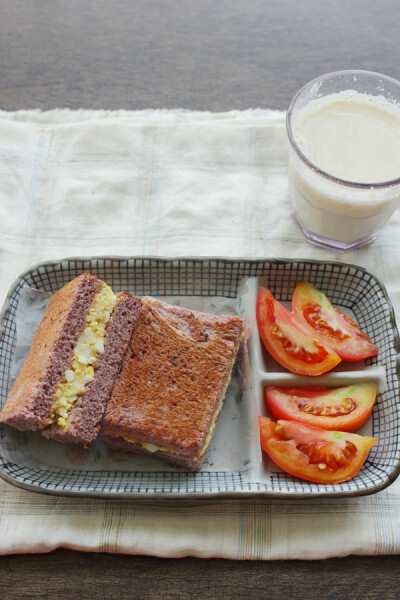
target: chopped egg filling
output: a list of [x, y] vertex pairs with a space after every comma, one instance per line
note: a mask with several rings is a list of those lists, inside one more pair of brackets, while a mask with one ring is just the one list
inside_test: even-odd
[[66, 427], [69, 412], [74, 403], [84, 391], [87, 384], [94, 380], [94, 366], [98, 358], [104, 351], [104, 339], [106, 327], [117, 302], [116, 296], [108, 285], [104, 284], [102, 288], [95, 296], [88, 311], [84, 331], [78, 340], [74, 349], [71, 363], [58, 386], [53, 399], [51, 419], [52, 423], [56, 423], [62, 427]]
[[176, 455], [177, 455], [181, 454], [178, 452], [165, 447], [159, 446], [149, 443], [139, 442], [133, 439], [128, 437], [124, 437], [123, 439], [129, 443], [139, 445], [149, 452], [154, 453], [158, 451], [161, 451]]

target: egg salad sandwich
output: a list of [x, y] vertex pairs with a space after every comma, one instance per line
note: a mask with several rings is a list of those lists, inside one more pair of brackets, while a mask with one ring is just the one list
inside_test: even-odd
[[144, 297], [137, 322], [107, 406], [102, 428], [103, 437], [111, 449], [155, 456], [172, 464], [193, 471], [200, 470], [208, 448], [230, 379], [242, 332], [242, 319], [232, 315], [221, 316], [207, 314], [168, 304], [150, 297]]
[[106, 404], [109, 397], [140, 308], [140, 300], [124, 292], [116, 294], [104, 282], [88, 273], [83, 273], [55, 293], [50, 299], [26, 359], [1, 411], [0, 421], [21, 430], [40, 431], [43, 436], [68, 443], [80, 443], [86, 447], [97, 437]]

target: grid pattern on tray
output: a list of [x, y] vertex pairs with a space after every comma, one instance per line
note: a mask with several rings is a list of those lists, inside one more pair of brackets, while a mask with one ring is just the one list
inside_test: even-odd
[[[392, 309], [383, 286], [371, 273], [359, 267], [337, 263], [325, 263], [314, 261], [195, 259], [115, 258], [96, 258], [92, 259], [73, 259], [40, 265], [23, 274], [10, 291], [3, 311], [0, 334], [0, 392], [2, 405], [7, 395], [9, 386], [9, 375], [16, 335], [15, 316], [21, 289], [25, 285], [53, 293], [83, 271], [89, 271], [107, 282], [115, 291], [126, 290], [139, 296], [190, 295], [237, 297], [240, 280], [244, 277], [264, 276], [272, 293], [281, 301], [289, 301], [297, 282], [306, 279], [324, 292], [334, 303], [352, 310], [361, 326], [379, 345], [380, 354], [369, 361], [385, 365], [387, 373], [387, 389], [378, 399], [373, 415], [373, 434], [379, 438], [380, 443], [372, 449], [361, 474], [349, 482], [332, 486], [313, 484], [298, 480], [287, 474], [272, 472], [269, 484], [248, 481], [239, 473], [221, 472], [215, 473], [155, 472], [94, 471], [47, 468], [35, 470], [2, 458], [0, 464], [3, 476], [18, 485], [39, 491], [54, 493], [105, 495], [118, 494], [124, 496], [158, 494], [194, 495], [260, 493], [274, 496], [355, 495], [369, 493], [383, 488], [398, 475], [400, 442], [399, 435], [399, 342]], [[6, 443], [6, 432], [2, 426], [0, 433], [2, 446]]]

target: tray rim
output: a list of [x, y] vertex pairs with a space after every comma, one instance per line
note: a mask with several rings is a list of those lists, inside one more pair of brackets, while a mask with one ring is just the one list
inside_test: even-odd
[[[156, 492], [118, 491], [103, 492], [99, 491], [81, 491], [69, 489], [55, 490], [33, 484], [25, 483], [16, 479], [4, 472], [2, 461], [0, 465], [0, 478], [17, 488], [36, 493], [61, 497], [73, 497], [105, 499], [132, 499], [146, 501], [160, 500], [211, 499], [219, 498], [234, 499], [255, 499], [260, 498], [274, 500], [313, 500], [336, 499], [371, 495], [379, 492], [390, 486], [400, 476], [400, 455], [397, 463], [384, 482], [369, 489], [347, 491], [317, 492], [319, 493], [305, 492], [292, 493], [285, 491], [251, 490], [239, 489], [230, 491], [220, 490], [201, 492], [197, 491], [179, 492], [155, 491]], [[343, 268], [355, 269], [373, 278], [379, 286], [387, 305], [389, 320], [393, 334], [392, 346], [396, 355], [396, 375], [400, 381], [400, 335], [397, 327], [394, 307], [388, 295], [386, 287], [381, 279], [367, 268], [353, 263], [329, 260], [302, 258], [252, 257], [196, 256], [120, 255], [96, 255], [82, 256], [78, 255], [43, 261], [36, 263], [25, 269], [17, 276], [11, 285], [4, 300], [0, 315], [0, 345], [3, 339], [5, 323], [10, 305], [10, 300], [21, 283], [21, 281], [34, 271], [43, 268], [53, 267], [68, 262], [111, 261], [154, 261], [166, 263], [171, 262], [191, 262], [196, 263], [213, 262], [262, 264], [267, 262], [273, 264], [299, 264], [322, 265]], [[0, 453], [0, 461], [4, 459]]]

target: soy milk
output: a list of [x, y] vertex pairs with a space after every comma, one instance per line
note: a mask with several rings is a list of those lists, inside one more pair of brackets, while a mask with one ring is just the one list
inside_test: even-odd
[[[291, 123], [293, 137], [300, 153], [295, 152], [289, 147], [289, 181], [292, 206], [295, 215], [304, 229], [318, 236], [339, 241], [345, 246], [361, 239], [367, 239], [376, 234], [395, 209], [400, 197], [400, 107], [379, 96], [371, 96], [347, 90], [313, 100], [296, 112]], [[381, 185], [397, 179], [392, 185]]]
[[400, 177], [400, 112], [386, 102], [377, 102], [371, 97], [347, 92], [326, 97], [309, 104], [307, 108], [298, 115], [297, 121], [294, 125], [294, 137], [300, 149], [312, 163], [330, 175], [353, 182], [364, 183], [375, 183], [388, 181]]

